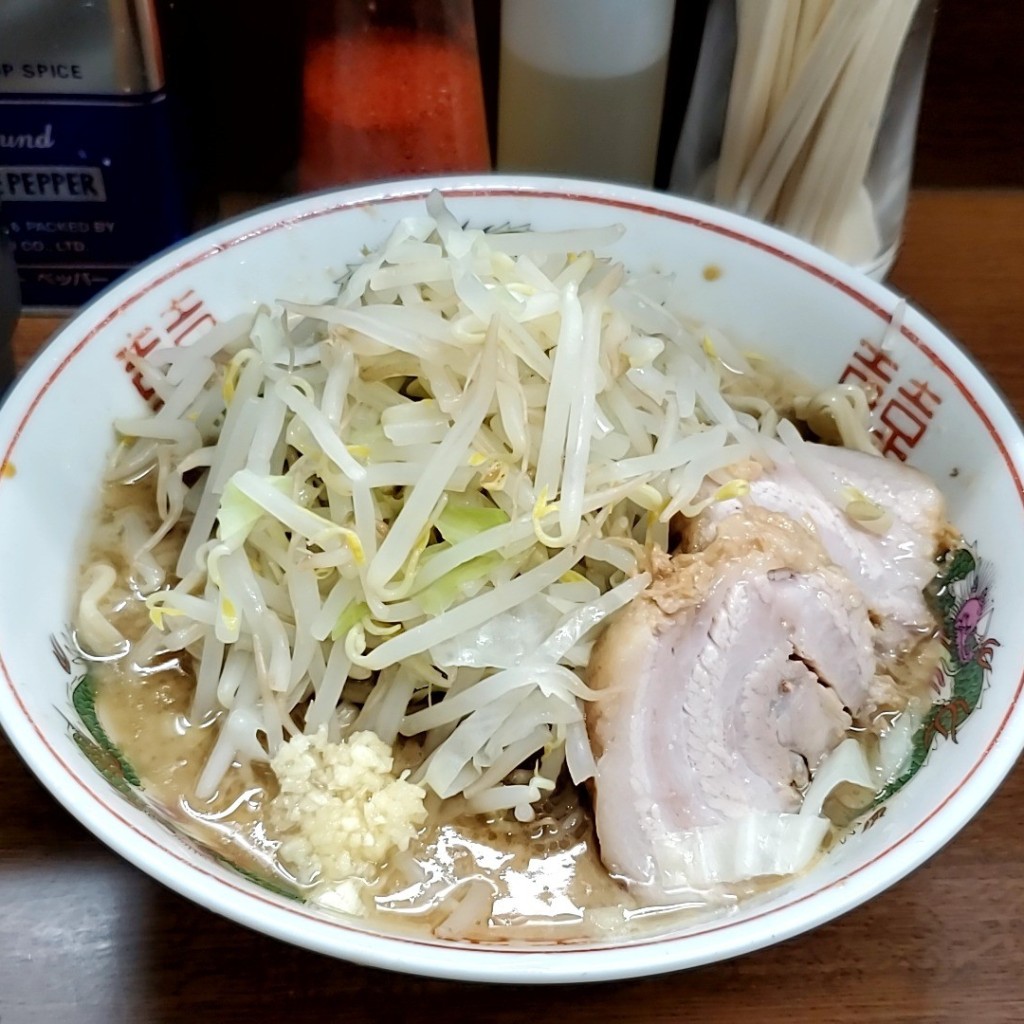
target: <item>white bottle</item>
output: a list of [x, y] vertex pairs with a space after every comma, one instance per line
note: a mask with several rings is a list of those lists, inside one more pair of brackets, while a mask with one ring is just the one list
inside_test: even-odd
[[651, 185], [654, 176], [674, 6], [673, 0], [504, 0], [502, 11], [497, 163], [500, 170], [565, 174]]

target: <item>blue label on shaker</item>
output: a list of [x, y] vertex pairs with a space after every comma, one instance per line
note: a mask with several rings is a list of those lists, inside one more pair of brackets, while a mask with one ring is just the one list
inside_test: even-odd
[[0, 203], [18, 261], [23, 303], [26, 307], [77, 307], [132, 266], [188, 233], [186, 213], [176, 170], [166, 98], [162, 91], [138, 95], [116, 96], [51, 96], [36, 94], [0, 94]]

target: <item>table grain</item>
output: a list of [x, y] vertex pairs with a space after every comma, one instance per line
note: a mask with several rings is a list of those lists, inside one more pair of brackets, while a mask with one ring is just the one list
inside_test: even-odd
[[[70, 817], [30, 775], [0, 733], [0, 1024], [45, 1022], [272, 1021], [456, 1021], [663, 1022], [912, 1022], [916, 1024], [1024, 1022], [1024, 771], [1018, 766], [975, 820], [925, 866], [868, 904], [808, 934], [735, 960], [666, 976], [582, 987], [514, 988], [419, 979], [343, 963], [279, 943], [209, 913], [176, 895], [118, 858]], [[1024, 192], [932, 191], [913, 194], [903, 249], [890, 280], [973, 352], [1020, 413], [1024, 406]], [[51, 319], [23, 318], [15, 336], [16, 357], [25, 361], [59, 324]]]

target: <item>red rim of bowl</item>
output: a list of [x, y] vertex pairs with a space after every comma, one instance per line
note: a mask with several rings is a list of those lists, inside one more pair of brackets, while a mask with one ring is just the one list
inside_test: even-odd
[[[0, 670], [8, 691], [33, 735], [34, 746], [9, 731], [11, 742], [47, 788], [79, 821], [126, 859], [177, 892], [237, 922], [306, 948], [369, 965], [464, 980], [557, 982], [622, 978], [682, 969], [753, 951], [817, 926], [861, 904], [916, 868], [962, 828], [1002, 781], [1020, 751], [1011, 749], [988, 783], [937, 838], [910, 853], [892, 874], [865, 883], [810, 919], [773, 928], [768, 919], [820, 899], [866, 873], [925, 830], [965, 789], [1002, 739], [1024, 693], [1024, 674], [988, 745], [958, 783], [922, 821], [868, 861], [815, 890], [737, 920], [722, 920], [678, 934], [669, 933], [608, 944], [584, 943], [541, 949], [524, 945], [479, 945], [368, 931], [339, 919], [327, 919], [193, 864], [179, 852], [140, 830], [86, 782], [56, 751], [23, 702], [0, 651]], [[282, 203], [216, 226], [161, 253], [98, 296], [53, 337], [53, 347], [72, 337], [116, 296], [121, 299], [72, 345], [36, 388], [19, 419], [0, 462], [6, 466], [34, 412], [48, 389], [90, 342], [144, 296], [195, 265], [256, 238], [310, 220], [348, 210], [422, 200], [436, 187], [447, 199], [520, 198], [576, 202], [667, 219], [731, 239], [794, 266], [844, 294], [888, 324], [892, 315], [865, 291], [877, 290], [894, 304], [896, 296], [865, 278], [856, 286], [845, 279], [861, 276], [832, 258], [776, 230], [692, 201], [631, 188], [572, 180], [502, 177], [490, 179], [447, 177], [327, 192]], [[1009, 449], [970, 387], [922, 338], [903, 323], [899, 331], [951, 382], [976, 414], [998, 450], [1024, 509], [1024, 485]], [[49, 777], [54, 766], [83, 791], [114, 821], [96, 821]], [[340, 949], [325, 936], [294, 933], [261, 915], [260, 907], [333, 934], [345, 933], [352, 948]], [[1018, 446], [1024, 444], [1011, 409], [976, 365], [947, 337], [917, 313], [922, 322], [945, 338], [1015, 425]], [[762, 924], [743, 942], [717, 942], [700, 951], [689, 948], [714, 935]], [[201, 878], [200, 893], [159, 862], [163, 854]], [[661, 954], [643, 963], [599, 961], [654, 947]], [[4, 404], [10, 409], [30, 386], [31, 376], [15, 385]], [[401, 953], [419, 949], [426, 962], [406, 963]], [[203, 247], [204, 240], [234, 228], [238, 233]], [[131, 848], [137, 839], [151, 845], [144, 854]], [[173, 257], [190, 248], [197, 250], [177, 263]], [[243, 898], [240, 906], [235, 895], [218, 899], [224, 889]]]

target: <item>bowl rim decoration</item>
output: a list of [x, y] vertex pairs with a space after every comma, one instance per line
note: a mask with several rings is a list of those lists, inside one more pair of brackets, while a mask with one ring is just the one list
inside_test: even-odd
[[[872, 858], [835, 879], [796, 898], [779, 900], [739, 919], [723, 918], [686, 931], [560, 946], [476, 945], [402, 934], [384, 934], [292, 904], [214, 866], [202, 867], [189, 852], [162, 845], [138, 826], [131, 806], [103, 800], [37, 723], [11, 671], [8, 653], [0, 644], [0, 725], [26, 764], [66, 809], [113, 850], [176, 892], [243, 925], [305, 948], [367, 965], [445, 978], [509, 982], [559, 982], [619, 979], [676, 970], [736, 956], [797, 935], [863, 903], [911, 872], [955, 835], [992, 795], [1024, 747], [1024, 676], [1011, 681], [1015, 688], [986, 746], [931, 813]], [[780, 261], [862, 306], [882, 324], [892, 321], [902, 301], [895, 293], [804, 242], [738, 215], [669, 194], [606, 183], [520, 175], [452, 175], [331, 190], [281, 202], [213, 226], [149, 260], [107, 289], [70, 319], [25, 368], [0, 409], [0, 522], [7, 471], [44, 395], [94, 339], [110, 329], [124, 311], [178, 275], [227, 251], [243, 254], [247, 242], [326, 216], [354, 209], [384, 210], [422, 199], [437, 187], [449, 201], [523, 198], [601, 207], [613, 219], [617, 211], [679, 223], [758, 251], [758, 259]], [[923, 354], [961, 395], [990, 436], [1019, 505], [1024, 509], [1024, 437], [1010, 406], [963, 349], [918, 311], [909, 306], [899, 329], [904, 340]], [[62, 645], [56, 640], [54, 652], [61, 660]]]

